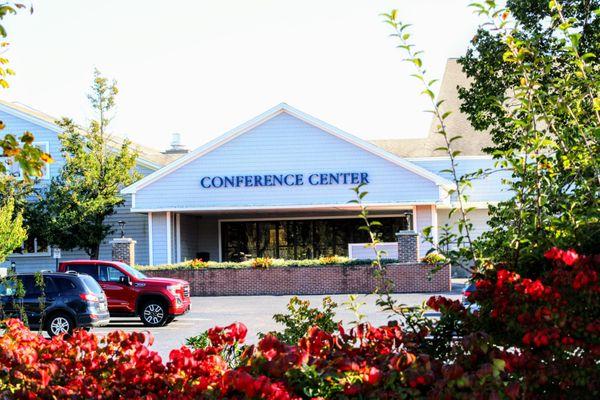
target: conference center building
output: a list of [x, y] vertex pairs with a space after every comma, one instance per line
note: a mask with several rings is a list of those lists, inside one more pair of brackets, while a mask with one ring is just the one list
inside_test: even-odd
[[[282, 103], [194, 150], [187, 152], [176, 140], [171, 150], [159, 152], [140, 146], [138, 169], [145, 177], [121, 191], [127, 201], [108, 222], [115, 225], [115, 238], [119, 233], [118, 221], [125, 221], [125, 235], [136, 240], [136, 262], [142, 266], [174, 263], [197, 258], [220, 261], [235, 260], [245, 257], [266, 257], [292, 259], [303, 259], [334, 255], [368, 259], [372, 254], [363, 247], [368, 238], [357, 215], [356, 193], [352, 189], [359, 186], [368, 193], [362, 200], [372, 218], [381, 223], [381, 242], [389, 244], [392, 258], [398, 232], [413, 230], [422, 233], [422, 229], [431, 225], [434, 241], [444, 223], [449, 223], [448, 212], [456, 200], [451, 194], [454, 185], [448, 173], [439, 172], [449, 167], [449, 158], [436, 149], [442, 142], [433, 125], [428, 136], [422, 138], [366, 141], [289, 105]], [[480, 150], [490, 142], [486, 135], [474, 132], [463, 115], [458, 114], [448, 123], [463, 136], [458, 164], [459, 174], [492, 167], [495, 162]], [[473, 182], [468, 205], [476, 209], [470, 214], [478, 233], [485, 229], [487, 206], [508, 196], [501, 187], [502, 174], [494, 174]], [[4, 121], [18, 125], [16, 118], [26, 118], [26, 124], [39, 123], [45, 118], [41, 138], [58, 163], [50, 165], [55, 170], [61, 163], [56, 133], [47, 117], [22, 109], [3, 104], [0, 110]], [[43, 238], [36, 238], [22, 252], [8, 258], [25, 267], [51, 262], [51, 251], [45, 246]], [[452, 99], [447, 104], [458, 106], [455, 88], [462, 75], [455, 61], [449, 60], [441, 92]], [[101, 259], [110, 257], [110, 237], [101, 247]], [[424, 256], [429, 248], [421, 233], [420, 256]], [[63, 253], [62, 258], [77, 258], [85, 255], [76, 251]], [[42, 250], [36, 254], [33, 244]], [[48, 177], [58, 172], [48, 171]]]

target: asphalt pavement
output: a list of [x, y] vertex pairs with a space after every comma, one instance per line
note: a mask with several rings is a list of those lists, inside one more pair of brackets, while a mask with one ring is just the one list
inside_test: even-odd
[[[259, 332], [267, 332], [281, 328], [273, 321], [272, 316], [277, 313], [285, 313], [287, 304], [292, 296], [232, 296], [228, 297], [192, 297], [192, 308], [190, 312], [177, 318], [168, 326], [157, 328], [145, 328], [138, 318], [113, 318], [108, 326], [100, 328], [95, 328], [92, 332], [102, 334], [119, 329], [127, 332], [140, 331], [150, 332], [154, 337], [154, 343], [150, 349], [157, 351], [166, 361], [171, 350], [177, 348], [185, 344], [186, 338], [197, 335], [214, 326], [223, 326], [235, 322], [243, 322], [248, 328], [247, 342], [256, 344]], [[434, 295], [443, 295], [455, 299], [459, 299], [463, 285], [461, 281], [454, 281], [452, 292], [440, 293], [424, 293], [396, 294], [392, 296], [401, 303], [408, 305], [419, 305]], [[389, 316], [378, 308], [375, 303], [376, 299], [375, 295], [359, 295], [358, 301], [366, 303], [361, 307], [361, 313], [365, 314], [368, 321], [375, 325], [386, 324]], [[330, 297], [339, 305], [336, 315], [337, 319], [346, 324], [355, 319], [355, 315], [341, 304], [348, 300], [348, 295], [331, 295]], [[309, 300], [313, 306], [320, 305], [323, 295], [298, 297]]]

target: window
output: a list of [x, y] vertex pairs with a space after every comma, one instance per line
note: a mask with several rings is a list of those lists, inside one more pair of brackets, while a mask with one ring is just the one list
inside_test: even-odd
[[11, 281], [0, 282], [0, 297], [5, 296], [13, 296], [16, 292], [14, 283], [15, 282]]
[[[364, 243], [370, 241], [368, 233], [360, 228], [364, 223], [358, 218], [330, 218], [332, 219], [263, 221], [235, 222], [231, 221], [223, 222], [221, 227], [222, 252], [224, 260], [235, 260], [240, 258], [241, 253], [251, 257], [266, 257], [292, 259], [306, 259], [332, 255], [347, 256], [349, 243]], [[387, 242], [396, 242], [395, 232], [410, 229], [412, 214], [407, 212], [406, 215], [372, 218], [383, 224], [375, 229], [382, 241]]]
[[24, 275], [18, 277], [22, 284], [25, 291], [25, 297], [37, 297], [41, 296], [42, 292], [40, 287], [36, 284], [35, 280], [35, 276], [31, 275]]
[[71, 265], [67, 264], [67, 269], [70, 270], [75, 271], [79, 273], [90, 275], [92, 277], [97, 280], [98, 278], [98, 266], [95, 264], [77, 264]]
[[120, 283], [120, 278], [126, 276], [126, 275], [116, 268], [111, 266], [101, 265], [99, 271], [99, 280], [103, 282], [113, 282]]
[[[49, 154], [50, 150], [49, 149], [49, 143], [47, 142], [34, 142], [33, 145], [38, 148], [42, 151]], [[46, 163], [42, 171], [42, 176], [39, 177], [39, 179], [44, 180], [49, 180], [50, 178], [50, 164]]]
[[52, 279], [48, 276], [44, 276], [44, 291], [47, 296], [51, 294], [56, 294], [57, 290], [55, 285]]
[[92, 277], [84, 275], [83, 276], [82, 274], [81, 279], [87, 289], [88, 289], [92, 292], [98, 295], [102, 295], [104, 294], [102, 289], [96, 281]]
[[[7, 173], [12, 175], [18, 178], [22, 178], [22, 171], [19, 164], [11, 157], [9, 158], [5, 158], [3, 161], [7, 169]], [[37, 179], [46, 180], [50, 180], [50, 164], [46, 163], [42, 170], [42, 175]], [[49, 153], [49, 142], [34, 142], [33, 145], [38, 148], [45, 153]]]
[[[37, 284], [37, 281], [35, 275], [21, 275], [16, 277], [21, 283], [25, 292], [25, 297], [40, 297], [42, 294], [42, 288], [44, 289], [44, 293], [48, 294], [56, 292], [56, 288], [50, 277], [44, 275], [44, 285], [43, 287]], [[16, 294], [16, 289], [15, 291], [14, 285], [7, 282], [8, 287], [4, 289], [6, 293], [1, 294], [7, 296], [11, 296]], [[0, 288], [0, 293], [2, 290]]]
[[147, 276], [138, 270], [132, 267], [127, 264], [120, 262], [115, 262], [115, 264], [119, 266], [122, 270], [138, 279], [143, 279], [147, 278]]
[[71, 279], [63, 277], [59, 277], [56, 276], [52, 277], [52, 278], [57, 288], [59, 293], [66, 293], [71, 291], [77, 289], [77, 285]]
[[16, 249], [14, 255], [29, 255], [50, 256], [50, 250], [48, 244], [44, 239], [40, 239], [33, 237], [29, 237], [21, 246], [20, 248]]

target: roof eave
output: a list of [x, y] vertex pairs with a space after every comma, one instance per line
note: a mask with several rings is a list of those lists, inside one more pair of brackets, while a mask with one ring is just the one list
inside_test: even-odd
[[272, 108], [231, 130], [191, 152], [187, 155], [169, 164], [160, 170], [123, 189], [122, 194], [133, 194], [144, 187], [186, 164], [217, 148], [238, 136], [248, 131], [259, 124], [285, 112], [307, 123], [355, 145], [423, 177], [433, 182], [437, 185], [446, 188], [452, 187], [451, 182], [413, 163], [384, 150], [366, 141], [345, 132], [323, 121], [309, 115], [285, 103], [281, 103]]

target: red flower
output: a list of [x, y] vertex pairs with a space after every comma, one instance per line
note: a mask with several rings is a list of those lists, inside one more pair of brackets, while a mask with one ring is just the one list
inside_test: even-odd
[[[525, 294], [526, 294], [534, 298], [540, 298], [544, 293], [544, 286], [540, 280], [536, 280], [530, 284], [525, 287]], [[525, 286], [525, 281], [525, 279], [523, 282]]]
[[553, 247], [549, 250], [545, 252], [544, 257], [549, 260], [557, 260], [561, 258], [562, 256], [563, 251], [562, 250], [557, 248], [558, 247]]
[[579, 255], [572, 249], [563, 252], [561, 258], [564, 263], [569, 266], [573, 266], [579, 259]]
[[232, 345], [236, 342], [243, 343], [245, 339], [247, 333], [247, 329], [245, 325], [241, 323], [237, 322], [225, 327], [221, 327], [217, 326], [208, 330], [208, 336], [213, 346], [218, 347], [225, 345]]

